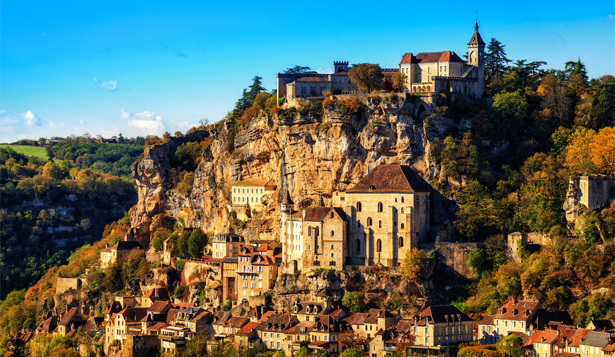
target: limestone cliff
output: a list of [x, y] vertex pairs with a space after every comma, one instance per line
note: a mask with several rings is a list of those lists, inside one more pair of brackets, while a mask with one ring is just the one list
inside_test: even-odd
[[[149, 241], [149, 234], [160, 226], [172, 224], [180, 216], [188, 227], [199, 227], [208, 232], [228, 231], [229, 227], [230, 187], [232, 183], [250, 178], [272, 179], [277, 185], [277, 192], [263, 200], [267, 208], [256, 216], [245, 229], [250, 230], [249, 239], [259, 232], [269, 232], [273, 239], [277, 233], [279, 193], [288, 189], [295, 203], [304, 204], [317, 203], [322, 196], [325, 205], [329, 204], [334, 191], [343, 190], [357, 182], [372, 168], [381, 163], [411, 165], [421, 172], [428, 181], [438, 177], [439, 171], [431, 156], [430, 141], [451, 126], [460, 125], [431, 117], [429, 126], [416, 116], [423, 102], [386, 97], [380, 100], [367, 97], [362, 100], [361, 110], [354, 112], [334, 104], [326, 109], [313, 112], [308, 103], [295, 103], [299, 110], [285, 110], [273, 115], [261, 114], [233, 136], [228, 133], [235, 127], [235, 123], [224, 122], [210, 131], [199, 131], [146, 148], [144, 157], [133, 165], [132, 170], [138, 186], [139, 201], [131, 217], [133, 235], [142, 242]], [[208, 137], [214, 139], [208, 153], [204, 154], [196, 170], [192, 192], [186, 197], [174, 190], [169, 175], [175, 164], [174, 152], [184, 142], [203, 140]], [[446, 221], [450, 218], [452, 205], [440, 195], [434, 195], [439, 202], [433, 203], [432, 224], [450, 228]], [[232, 153], [227, 150], [229, 140], [234, 140], [234, 149]]]

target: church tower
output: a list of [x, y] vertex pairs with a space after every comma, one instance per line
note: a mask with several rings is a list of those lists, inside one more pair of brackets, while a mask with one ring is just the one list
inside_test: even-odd
[[479, 26], [477, 21], [474, 28], [474, 32], [470, 41], [467, 45], [468, 47], [468, 65], [476, 67], [476, 75], [478, 80], [477, 97], [483, 96], [484, 90], [484, 52], [485, 44], [480, 35], [479, 30]]

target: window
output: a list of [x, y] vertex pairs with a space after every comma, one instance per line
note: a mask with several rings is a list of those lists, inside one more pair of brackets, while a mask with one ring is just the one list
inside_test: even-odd
[[331, 230], [331, 237], [335, 236], [334, 235], [334, 230]]
[[331, 245], [331, 249], [334, 249], [334, 245], [332, 243]]
[[382, 222], [380, 219], [378, 222], [379, 228], [382, 228]]
[[312, 235], [312, 227], [308, 227], [308, 237], [311, 237]]
[[334, 253], [331, 253], [331, 258], [335, 257], [334, 256]]
[[404, 209], [402, 206], [401, 211], [402, 215], [404, 213]]
[[[403, 237], [400, 237], [399, 240], [399, 246], [400, 248], [403, 247]], [[402, 225], [403, 227], [403, 224]]]
[[372, 219], [373, 218], [369, 217], [367, 219], [367, 226], [371, 226], [372, 224]]
[[357, 212], [361, 212], [362, 210], [362, 206], [361, 202], [357, 202]]
[[334, 218], [334, 214], [335, 213], [331, 212], [330, 217], [331, 218], [333, 219]]
[[383, 205], [380, 201], [378, 204], [378, 212], [382, 212], [383, 210]]
[[380, 253], [382, 249], [382, 244], [380, 239], [378, 239], [376, 247], [376, 251]]
[[400, 229], [403, 230], [404, 230], [404, 223], [401, 223], [400, 225]]
[[361, 249], [361, 244], [359, 239], [357, 239], [355, 243], [356, 247], [356, 252], [359, 253], [360, 253]]
[[[402, 195], [401, 200], [402, 204], [404, 202], [404, 198]], [[402, 208], [402, 212], [403, 214], [403, 210]]]

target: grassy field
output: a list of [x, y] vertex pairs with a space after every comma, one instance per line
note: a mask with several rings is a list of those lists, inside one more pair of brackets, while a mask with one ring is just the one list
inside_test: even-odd
[[0, 147], [10, 147], [15, 151], [29, 156], [33, 156], [40, 157], [46, 159], [48, 159], [45, 148], [43, 147], [28, 146], [18, 145], [0, 145]]

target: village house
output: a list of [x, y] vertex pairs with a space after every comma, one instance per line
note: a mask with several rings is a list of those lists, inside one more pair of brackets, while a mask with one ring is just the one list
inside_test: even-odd
[[291, 351], [291, 346], [290, 341], [287, 340], [286, 331], [289, 328], [299, 323], [299, 321], [296, 316], [289, 314], [274, 314], [269, 315], [255, 329], [259, 337], [266, 346], [270, 349], [279, 349], [284, 350], [286, 354]]
[[69, 311], [62, 316], [57, 324], [57, 332], [59, 336], [66, 336], [67, 334], [74, 333], [79, 327], [84, 326], [86, 322], [86, 318], [81, 314], [78, 307], [72, 307]]
[[277, 270], [278, 264], [265, 254], [261, 254], [255, 251], [252, 246], [240, 248], [238, 260], [237, 275], [238, 273], [237, 284], [238, 300], [247, 302], [250, 296], [259, 296], [274, 287], [277, 276]]
[[542, 308], [538, 302], [528, 301], [519, 301], [515, 299], [511, 299], [505, 304], [499, 308], [493, 318], [485, 317], [479, 322], [478, 327], [479, 338], [482, 343], [488, 344], [498, 340], [500, 336], [507, 336], [509, 332], [520, 332], [530, 336], [534, 330], [533, 322], [537, 314]]
[[415, 317], [413, 326], [414, 344], [422, 346], [435, 346], [437, 345], [446, 346], [462, 342], [468, 342], [473, 340], [473, 320], [452, 305], [445, 305], [443, 306], [432, 306], [428, 307], [422, 311], [419, 316]]
[[580, 343], [580, 351], [579, 353], [581, 357], [604, 357], [603, 349], [614, 342], [610, 340], [611, 334], [604, 332], [590, 331]]
[[244, 237], [233, 233], [217, 233], [212, 240], [212, 257], [217, 258], [234, 257], [238, 257], [239, 249], [245, 245], [245, 241]]
[[262, 208], [262, 196], [275, 192], [277, 186], [272, 180], [254, 179], [248, 179], [243, 181], [235, 183], [231, 185], [231, 202], [233, 206], [249, 206], [250, 209], [260, 211]]
[[108, 242], [105, 246], [107, 247], [100, 252], [101, 267], [105, 268], [113, 264], [120, 262], [123, 257], [132, 252], [136, 252], [135, 254], [145, 257], [145, 251], [137, 241], [130, 241], [125, 240], [121, 241], [118, 241], [114, 246], [110, 247]]

